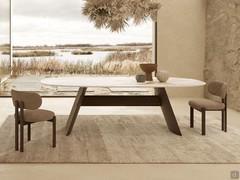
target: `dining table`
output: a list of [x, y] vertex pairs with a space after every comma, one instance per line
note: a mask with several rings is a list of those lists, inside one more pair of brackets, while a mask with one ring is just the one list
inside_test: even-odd
[[[78, 115], [81, 106], [137, 106], [135, 107], [144, 106], [160, 106], [168, 129], [173, 133], [177, 135], [181, 136], [182, 134], [180, 129], [173, 109], [168, 96], [167, 91], [168, 88], [175, 88], [176, 92], [178, 88], [189, 87], [197, 87], [204, 86], [206, 83], [200, 80], [193, 79], [189, 78], [171, 77], [165, 82], [159, 82], [155, 76], [152, 81], [143, 82], [141, 83], [137, 82], [134, 76], [83, 76], [55, 77], [45, 78], [41, 80], [41, 84], [45, 86], [58, 87], [74, 87], [78, 89], [71, 111], [66, 124], [66, 129], [65, 133], [68, 137], [71, 133]], [[152, 95], [90, 95], [86, 95], [87, 88], [129, 88], [153, 88], [155, 93]]]

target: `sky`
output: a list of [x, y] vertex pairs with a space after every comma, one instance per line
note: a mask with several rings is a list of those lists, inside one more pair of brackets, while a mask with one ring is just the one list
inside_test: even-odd
[[[150, 20], [137, 26], [130, 23], [124, 32], [114, 33], [107, 29], [102, 29], [100, 30], [95, 28], [93, 23], [89, 21], [87, 17], [81, 14], [84, 3], [84, 0], [12, 0], [12, 33], [13, 45], [19, 45], [23, 46], [28, 45], [45, 45], [68, 44], [84, 43], [97, 44], [113, 44], [135, 42], [152, 42], [152, 21]], [[7, 21], [7, 17], [1, 19], [0, 26], [4, 22], [8, 22]], [[1, 5], [0, 7], [8, 10], [6, 6], [2, 6], [2, 2], [7, 0], [0, 0]], [[0, 10], [0, 16], [4, 12]], [[3, 39], [2, 34], [1, 32], [0, 39]], [[4, 29], [5, 35], [7, 37], [6, 31]]]
[[0, 44], [4, 44], [9, 43], [9, 29], [10, 25], [9, 21], [10, 13], [9, 6], [10, 8], [9, 4], [9, 0], [0, 0]]

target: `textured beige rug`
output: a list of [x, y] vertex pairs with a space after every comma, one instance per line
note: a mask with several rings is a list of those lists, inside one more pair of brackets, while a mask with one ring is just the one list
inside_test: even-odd
[[196, 125], [195, 129], [190, 129], [188, 117], [178, 117], [179, 123], [183, 136], [177, 136], [169, 132], [165, 124], [163, 117], [157, 115], [153, 116], [79, 116], [74, 127], [72, 134], [68, 138], [63, 134], [67, 116], [57, 116], [57, 146], [54, 150], [51, 146], [51, 123], [44, 123], [34, 124], [32, 128], [32, 142], [25, 141], [25, 152], [21, 153], [14, 150], [14, 121], [12, 116], [8, 117], [5, 122], [0, 128], [0, 162], [3, 163], [95, 163], [240, 163], [240, 130], [230, 127], [228, 133], [225, 133], [220, 130], [220, 120], [214, 119], [208, 119], [207, 124], [207, 136], [200, 136], [200, 117], [196, 118]]

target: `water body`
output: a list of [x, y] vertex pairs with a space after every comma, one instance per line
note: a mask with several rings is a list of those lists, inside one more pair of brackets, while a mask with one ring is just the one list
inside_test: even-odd
[[[67, 50], [61, 49], [57, 49], [55, 50], [50, 50], [55, 52], [55, 56], [50, 56], [32, 57], [17, 57], [13, 59], [16, 60], [21, 60], [25, 61], [38, 60], [52, 60], [50, 59], [58, 60], [66, 62], [67, 61], [77, 63], [75, 62], [93, 63], [98, 63], [105, 60], [107, 56], [113, 53], [115, 53], [115, 51], [92, 51], [93, 54], [87, 55], [73, 55], [72, 52], [73, 51], [77, 49], [65, 49]], [[31, 51], [33, 50], [15, 50], [15, 52], [26, 52]]]
[[3, 55], [1, 51], [0, 52], [0, 62], [4, 62], [2, 61], [6, 62], [4, 61], [10, 61], [10, 55]]

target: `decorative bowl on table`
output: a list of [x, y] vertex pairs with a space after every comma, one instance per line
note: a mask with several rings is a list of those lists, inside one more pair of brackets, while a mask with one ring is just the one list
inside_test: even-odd
[[146, 75], [146, 81], [153, 81], [152, 74], [153, 72], [157, 70], [157, 64], [152, 64], [148, 63], [150, 64], [140, 64], [140, 69], [141, 67], [142, 71], [144, 71]]
[[147, 81], [146, 80], [146, 76], [143, 74], [138, 74], [134, 77], [136, 77], [136, 81], [140, 83]]
[[159, 70], [156, 75], [157, 79], [161, 82], [167, 82], [167, 81], [169, 78], [169, 72], [164, 70]]

